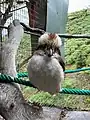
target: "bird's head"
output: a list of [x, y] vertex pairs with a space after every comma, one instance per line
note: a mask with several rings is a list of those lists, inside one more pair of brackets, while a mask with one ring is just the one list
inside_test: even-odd
[[54, 33], [43, 33], [45, 34], [41, 35], [38, 41], [38, 45], [42, 45], [46, 44], [47, 45], [51, 45], [56, 47], [60, 47], [62, 44], [61, 38], [56, 34]]

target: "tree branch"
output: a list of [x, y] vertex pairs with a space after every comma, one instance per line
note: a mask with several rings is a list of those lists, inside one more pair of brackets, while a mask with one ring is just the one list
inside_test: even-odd
[[45, 31], [41, 29], [37, 28], [32, 28], [21, 22], [20, 23], [24, 28], [25, 31], [28, 31], [36, 33], [41, 34], [45, 33]]

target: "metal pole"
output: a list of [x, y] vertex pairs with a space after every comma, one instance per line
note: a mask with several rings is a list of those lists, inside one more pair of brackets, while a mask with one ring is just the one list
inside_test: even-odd
[[75, 38], [86, 38], [90, 39], [90, 35], [84, 34], [73, 34], [75, 35], [67, 34], [58, 34], [60, 37], [65, 38], [70, 38], [68, 39]]
[[[60, 37], [65, 38], [70, 38], [68, 39], [75, 38], [85, 38], [90, 39], [90, 34], [72, 34], [74, 35], [70, 34], [58, 34]], [[29, 29], [24, 31], [25, 33], [30, 34], [36, 35], [38, 36], [42, 35], [40, 34], [40, 29], [34, 28], [35, 29], [30, 28]], [[8, 29], [8, 27], [1, 25], [0, 24], [0, 28], [3, 28]], [[42, 34], [45, 32], [43, 30], [43, 33], [41, 29]], [[24, 25], [23, 27], [25, 27]], [[31, 30], [30, 31], [30, 29], [31, 29]]]

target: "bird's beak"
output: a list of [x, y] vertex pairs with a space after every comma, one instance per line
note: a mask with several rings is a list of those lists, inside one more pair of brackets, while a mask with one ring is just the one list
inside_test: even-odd
[[53, 50], [52, 49], [48, 49], [46, 52], [47, 56], [50, 57], [53, 55]]

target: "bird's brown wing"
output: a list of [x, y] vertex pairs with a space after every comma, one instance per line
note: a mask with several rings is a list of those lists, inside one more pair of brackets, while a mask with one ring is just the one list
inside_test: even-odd
[[62, 57], [58, 54], [57, 53], [54, 57], [58, 60], [59, 63], [62, 67], [64, 72], [65, 70], [65, 63]]
[[65, 70], [65, 63], [62, 57], [60, 55], [58, 59], [58, 60], [63, 69], [64, 72]]

